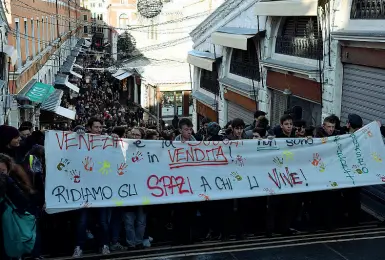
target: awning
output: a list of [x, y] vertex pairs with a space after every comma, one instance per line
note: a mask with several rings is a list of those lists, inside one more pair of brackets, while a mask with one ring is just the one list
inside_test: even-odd
[[11, 58], [11, 61], [12, 65], [15, 65], [17, 60], [17, 52], [16, 50], [13, 46], [9, 45], [3, 45], [3, 48], [1, 52], [6, 53], [9, 58]]
[[213, 69], [213, 65], [216, 60], [222, 57], [221, 55], [217, 55], [216, 58], [213, 53], [196, 51], [197, 50], [193, 50], [188, 52], [187, 62], [190, 64], [203, 69], [205, 70], [212, 71]]
[[257, 29], [240, 28], [230, 27], [222, 27], [212, 34], [211, 35], [211, 39], [213, 44], [221, 45], [222, 46], [234, 48], [236, 49], [247, 50], [247, 43], [248, 39], [252, 38], [258, 34], [260, 37], [264, 36], [265, 31], [260, 31], [259, 33]]
[[53, 112], [55, 112], [58, 106], [60, 105], [63, 94], [63, 91], [58, 89], [55, 89], [53, 93], [43, 102], [40, 108], [43, 110]]
[[81, 79], [83, 78], [82, 75], [81, 75], [77, 73], [72, 70], [70, 70], [70, 73], [75, 76]]
[[112, 77], [116, 77], [124, 73], [125, 71], [126, 70], [119, 69], [118, 71], [113, 74], [112, 73]]
[[71, 110], [60, 106], [59, 105], [56, 109], [55, 113], [58, 115], [68, 118], [72, 120], [74, 120], [76, 115], [76, 111]]
[[55, 83], [53, 84], [58, 85], [65, 86], [78, 93], [79, 93], [79, 88], [75, 85], [69, 82], [68, 79], [68, 75], [58, 74], [55, 78]]
[[76, 48], [71, 51], [71, 56], [76, 57], [79, 55], [80, 51], [80, 47], [74, 47]]
[[195, 91], [191, 93], [192, 97], [202, 103], [203, 103], [208, 106], [212, 108], [212, 109], [216, 109], [216, 103], [215, 99], [199, 91]]
[[80, 89], [75, 85], [67, 81], [66, 81], [65, 85], [69, 88], [77, 93], [79, 93], [79, 91]]
[[116, 79], [121, 80], [122, 80], [132, 75], [133, 73], [128, 72], [124, 72], [124, 73], [115, 77]]
[[318, 2], [317, 0], [287, 0], [285, 1], [275, 1], [259, 2], [255, 4], [255, 14], [263, 16], [317, 16]]
[[16, 98], [19, 100], [28, 100], [32, 102], [38, 103], [42, 103], [56, 90], [53, 86], [38, 82], [37, 81], [36, 79], [33, 79], [29, 82], [28, 82], [26, 86], [17, 94]]
[[68, 56], [66, 60], [60, 68], [61, 73], [70, 74], [75, 62], [76, 58], [72, 56]]
[[83, 69], [83, 67], [82, 66], [75, 63], [73, 65], [78, 68]]

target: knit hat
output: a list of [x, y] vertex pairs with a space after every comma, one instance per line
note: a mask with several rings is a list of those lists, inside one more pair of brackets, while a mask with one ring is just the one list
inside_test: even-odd
[[207, 127], [207, 131], [208, 135], [213, 136], [218, 135], [218, 134], [221, 129], [221, 128], [218, 123], [214, 122], [210, 122]]
[[0, 128], [0, 146], [2, 147], [6, 146], [15, 138], [19, 137], [20, 135], [19, 130], [11, 126], [3, 125], [1, 125]]

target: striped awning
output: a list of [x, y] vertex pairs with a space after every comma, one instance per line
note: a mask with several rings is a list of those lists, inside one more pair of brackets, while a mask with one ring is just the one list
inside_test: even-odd
[[55, 81], [54, 85], [57, 86], [65, 86], [74, 91], [78, 93], [79, 93], [80, 88], [75, 85], [69, 82], [68, 79], [68, 75], [61, 74], [59, 74], [55, 76]]
[[60, 105], [63, 94], [63, 91], [58, 89], [55, 89], [55, 90], [42, 104], [40, 108], [43, 110], [53, 112], [55, 112], [58, 106]]
[[55, 88], [51, 85], [46, 84], [39, 82], [38, 83], [36, 79], [32, 79], [32, 80], [28, 82], [26, 86], [16, 95], [16, 99], [21, 100], [26, 100], [37, 103], [43, 103], [55, 90]]

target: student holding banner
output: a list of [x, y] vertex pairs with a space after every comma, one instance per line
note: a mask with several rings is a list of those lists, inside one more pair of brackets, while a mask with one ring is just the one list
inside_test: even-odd
[[[310, 205], [311, 216], [313, 219], [315, 225], [323, 227], [327, 229], [332, 230], [335, 228], [337, 216], [339, 216], [339, 206], [341, 202], [341, 194], [340, 190], [327, 190], [325, 191], [311, 192], [311, 207]], [[336, 123], [335, 116], [329, 116], [324, 119], [322, 126], [315, 129], [315, 138], [322, 138], [340, 135], [340, 131], [336, 129]]]
[[[284, 194], [286, 195], [270, 196], [267, 197], [267, 203], [266, 226], [266, 233], [269, 238], [275, 232], [287, 235], [293, 234], [290, 228], [296, 213], [296, 205], [298, 202], [298, 194]], [[296, 137], [296, 130], [293, 125], [293, 119], [291, 115], [285, 113], [280, 119], [280, 125], [273, 128], [269, 133], [269, 138], [292, 138]]]
[[[105, 255], [110, 253], [109, 246], [109, 228], [108, 221], [110, 213], [108, 208], [101, 208], [89, 209], [85, 207], [85, 208], [79, 210], [78, 213], [77, 233], [76, 238], [76, 245], [74, 251], [73, 257], [82, 257], [83, 253], [83, 249], [86, 239], [86, 232], [89, 222], [91, 215], [91, 211], [96, 211], [101, 233], [99, 237], [100, 240], [99, 243], [101, 250], [101, 254]], [[91, 118], [87, 124], [88, 129], [88, 133], [100, 135], [103, 129], [102, 122], [99, 118]], [[81, 126], [77, 126], [74, 130], [79, 134], [83, 134], [87, 131]]]

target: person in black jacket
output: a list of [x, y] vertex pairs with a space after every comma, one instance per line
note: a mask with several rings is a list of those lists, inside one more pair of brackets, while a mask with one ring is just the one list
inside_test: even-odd
[[[30, 202], [27, 195], [23, 192], [17, 184], [9, 175], [11, 171], [14, 167], [13, 161], [11, 157], [5, 154], [0, 154], [0, 198], [4, 199], [5, 195], [11, 201], [20, 212], [30, 211]], [[5, 255], [5, 252], [3, 240], [3, 232], [0, 224], [0, 259], [5, 260], [12, 259]], [[5, 210], [4, 204], [0, 203], [0, 218]]]
[[[293, 233], [290, 228], [293, 221], [296, 213], [297, 197], [295, 194], [284, 194], [286, 195], [267, 196], [267, 207], [266, 222], [267, 236], [270, 237], [274, 233], [278, 233], [286, 235], [289, 235]], [[296, 129], [294, 128], [292, 115], [286, 114], [280, 118], [280, 124], [269, 131], [269, 138], [292, 138], [296, 137]]]

